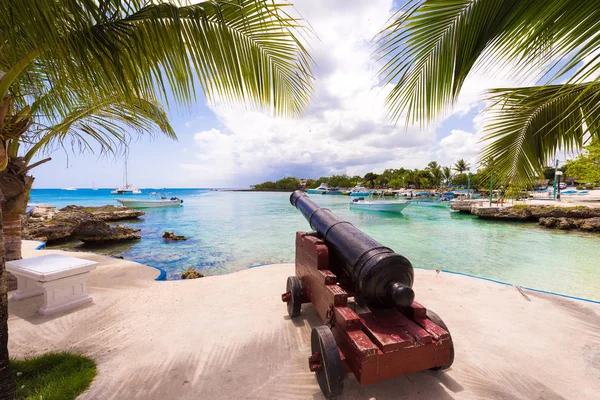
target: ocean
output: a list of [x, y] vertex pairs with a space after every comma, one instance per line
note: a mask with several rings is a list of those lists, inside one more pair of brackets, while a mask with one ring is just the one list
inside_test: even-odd
[[[399, 215], [365, 211], [349, 210], [349, 197], [316, 195], [311, 197], [383, 244], [408, 258], [415, 267], [453, 271], [527, 287], [600, 301], [599, 235], [543, 229], [534, 223], [511, 223], [481, 220], [474, 216], [450, 212], [446, 208], [409, 206]], [[179, 208], [149, 209], [139, 221], [121, 224], [141, 229], [142, 241], [97, 248], [91, 250], [165, 269], [168, 279], [178, 279], [184, 270], [192, 266], [205, 275], [226, 274], [262, 264], [293, 262], [295, 232], [310, 230], [308, 224], [298, 211], [289, 204], [289, 193], [216, 191], [204, 189], [163, 189], [162, 193], [184, 199], [183, 206]], [[33, 189], [29, 203], [39, 203], [62, 207], [69, 205], [94, 205], [117, 204], [109, 189], [66, 191], [58, 189]], [[166, 243], [161, 237], [165, 230], [189, 237], [187, 241]], [[91, 251], [83, 246], [69, 244], [62, 248]], [[141, 189], [149, 194], [153, 189]], [[146, 198], [146, 193], [135, 197]]]

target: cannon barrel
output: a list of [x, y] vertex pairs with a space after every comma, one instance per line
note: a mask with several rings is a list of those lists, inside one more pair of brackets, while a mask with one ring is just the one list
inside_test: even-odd
[[290, 197], [291, 204], [299, 210], [309, 223], [311, 227], [328, 246], [341, 263], [342, 267], [356, 285], [358, 294], [360, 294], [368, 306], [378, 308], [406, 307], [411, 305], [414, 299], [414, 293], [412, 289], [413, 279], [413, 268], [409, 260], [377, 242], [350, 223], [342, 220], [328, 209], [321, 207], [311, 200], [304, 192], [297, 190]]

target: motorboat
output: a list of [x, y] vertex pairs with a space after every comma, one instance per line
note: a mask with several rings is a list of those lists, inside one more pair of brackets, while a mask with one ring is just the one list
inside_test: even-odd
[[73, 187], [66, 187], [68, 188], [64, 188], [61, 190], [70, 191], [76, 191], [77, 189]]
[[406, 197], [407, 201], [414, 205], [420, 206], [437, 207], [449, 207], [450, 201], [455, 195], [451, 192], [447, 192], [442, 195], [438, 193], [433, 194], [426, 191], [411, 193], [404, 193], [400, 195], [396, 195], [396, 197]]
[[369, 196], [372, 192], [372, 190], [371, 190], [358, 185], [352, 189], [349, 194], [350, 196], [355, 197], [362, 197]]
[[325, 183], [321, 183], [318, 188], [314, 189], [308, 189], [307, 192], [309, 194], [313, 194], [332, 195], [341, 195], [342, 193], [337, 187], [335, 188], [329, 188], [327, 184]]
[[165, 196], [154, 193], [154, 195], [159, 198], [153, 199], [117, 199], [116, 201], [122, 205], [131, 208], [148, 208], [171, 207], [180, 207], [184, 201], [176, 197], [172, 197], [168, 198]]
[[411, 204], [408, 200], [384, 200], [382, 195], [378, 199], [374, 199], [371, 195], [370, 197], [366, 199], [363, 197], [353, 199], [350, 203], [350, 208], [353, 209], [375, 211], [386, 212], [401, 213], [403, 210], [405, 208]]

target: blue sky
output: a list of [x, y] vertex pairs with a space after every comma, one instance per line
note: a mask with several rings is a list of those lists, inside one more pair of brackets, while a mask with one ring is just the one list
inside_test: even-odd
[[[466, 83], [452, 115], [442, 117], [425, 129], [415, 126], [405, 128], [403, 122], [395, 125], [386, 118], [383, 99], [390, 87], [383, 87], [377, 77], [378, 66], [372, 59], [372, 38], [383, 27], [395, 8], [393, 0], [298, 0], [293, 2], [299, 12], [311, 25], [317, 36], [309, 38], [310, 51], [315, 61], [315, 96], [304, 116], [296, 121], [276, 118], [240, 106], [226, 107], [220, 104], [207, 104], [202, 94], [193, 107], [172, 107], [167, 113], [180, 140], [174, 141], [161, 137], [141, 137], [131, 144], [129, 152], [129, 182], [140, 187], [247, 187], [252, 184], [285, 176], [312, 177], [344, 173], [362, 175], [367, 172], [400, 167], [419, 168], [434, 160], [446, 166], [462, 157], [475, 164], [482, 132], [478, 117], [481, 92], [487, 88], [515, 85], [508, 71], [478, 71]], [[33, 171], [36, 188], [59, 187], [116, 187], [123, 181], [123, 158], [66, 152], [60, 150], [51, 154], [53, 160]]]

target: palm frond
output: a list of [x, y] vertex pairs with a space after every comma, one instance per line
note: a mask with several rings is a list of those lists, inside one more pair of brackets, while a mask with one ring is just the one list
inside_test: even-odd
[[[102, 152], [116, 152], [119, 148], [127, 145], [130, 140], [131, 133], [145, 134], [162, 133], [175, 140], [176, 136], [162, 107], [157, 103], [143, 99], [121, 99], [117, 98], [105, 99], [98, 99], [94, 101], [74, 107], [61, 118], [49, 120], [52, 125], [39, 129], [21, 140], [26, 143], [32, 143], [25, 155], [25, 160], [29, 162], [42, 152], [52, 149], [56, 146], [70, 146], [77, 151], [93, 151], [96, 145]], [[36, 102], [34, 109], [43, 106]]]
[[499, 181], [516, 184], [522, 186], [528, 184], [542, 173], [542, 169], [555, 156], [558, 148], [568, 153], [579, 149], [584, 145], [584, 138], [587, 132], [593, 137], [600, 137], [600, 84], [579, 84], [551, 85], [537, 87], [499, 89], [493, 90], [489, 99], [491, 103], [487, 110], [484, 131], [487, 133], [483, 140], [487, 143], [480, 158], [494, 161], [493, 168], [488, 172], [493, 172]]
[[[390, 115], [396, 121], [405, 115], [407, 123], [425, 123], [449, 110], [455, 102], [468, 75], [474, 70], [496, 66], [511, 66], [516, 75], [523, 77], [539, 77], [539, 66], [548, 66], [545, 83], [552, 83], [574, 73], [591, 54], [600, 49], [600, 8], [595, 1], [555, 0], [411, 0], [398, 14], [394, 21], [378, 36], [376, 56], [385, 62], [380, 72], [383, 82], [395, 84], [387, 99]], [[600, 64], [593, 58], [580, 73], [575, 73], [569, 82], [574, 83], [593, 76], [600, 68]]]
[[[207, 97], [228, 102], [241, 100], [254, 107], [271, 110], [280, 115], [297, 115], [307, 106], [312, 90], [311, 59], [300, 39], [301, 21], [285, 13], [286, 4], [279, 4], [266, 0], [209, 1], [181, 7], [173, 3], [146, 1], [121, 2], [116, 0], [99, 2], [63, 0], [46, 1], [24, 0], [16, 2], [3, 2], [0, 6], [0, 33], [8, 39], [0, 55], [0, 69], [8, 73], [0, 82], [0, 98], [10, 90], [14, 97], [27, 95], [26, 85], [40, 85], [35, 79], [41, 71], [46, 85], [58, 88], [64, 87], [66, 77], [83, 93], [112, 96], [116, 93], [125, 98], [158, 98], [165, 100], [172, 96], [179, 103], [190, 103], [194, 98], [197, 83]], [[26, 55], [36, 55], [32, 63]]]

